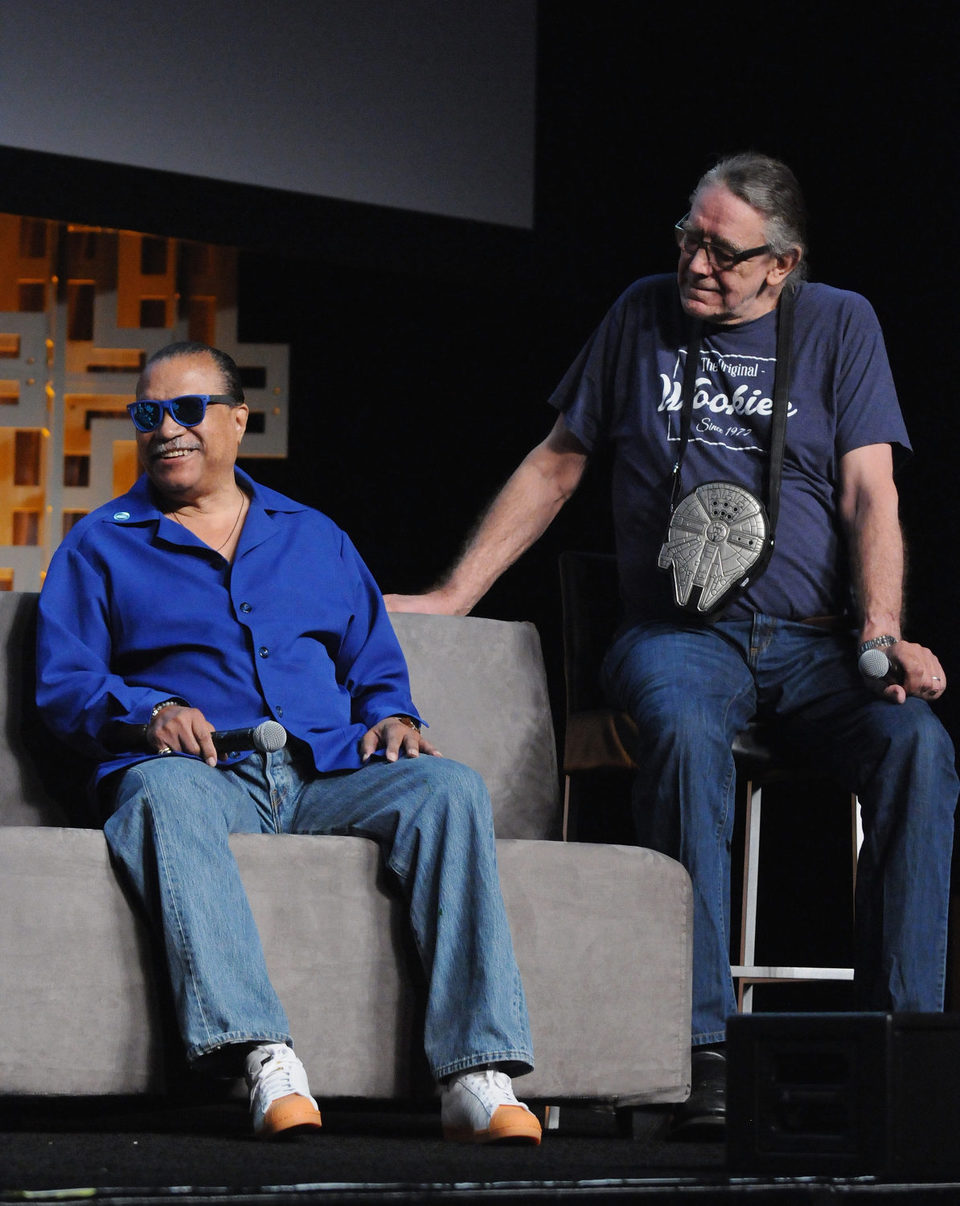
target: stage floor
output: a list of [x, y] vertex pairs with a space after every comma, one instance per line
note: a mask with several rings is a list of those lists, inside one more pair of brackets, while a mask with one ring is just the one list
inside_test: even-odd
[[679, 1143], [666, 1138], [660, 1115], [649, 1114], [635, 1139], [623, 1136], [611, 1111], [564, 1104], [558, 1130], [547, 1130], [540, 1148], [482, 1148], [444, 1143], [436, 1113], [323, 1102], [324, 1132], [273, 1145], [252, 1140], [242, 1101], [182, 1106], [128, 1100], [49, 1102], [7, 1100], [0, 1105], [0, 1202], [63, 1202], [82, 1198], [104, 1203], [249, 1203], [446, 1202], [551, 1202], [573, 1197], [586, 1202], [668, 1203], [688, 1196], [692, 1202], [825, 1202], [876, 1197], [905, 1203], [960, 1202], [960, 1185], [894, 1185], [869, 1178], [841, 1179], [801, 1176], [771, 1179], [728, 1176], [724, 1143]]

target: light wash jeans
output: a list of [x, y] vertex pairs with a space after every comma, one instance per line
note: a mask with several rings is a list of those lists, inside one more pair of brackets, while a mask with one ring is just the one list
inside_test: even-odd
[[[181, 755], [142, 761], [119, 777], [112, 814], [104, 825], [105, 838], [160, 932], [186, 1055], [191, 1063], [230, 1044], [290, 1040], [288, 1020], [268, 978], [259, 936], [227, 837], [232, 833], [348, 834], [373, 838], [408, 899], [411, 925], [428, 981], [424, 1047], [436, 1080], [471, 1067], [497, 1063], [516, 1075], [533, 1067], [527, 1011], [500, 889], [489, 798], [481, 776], [464, 765], [431, 756], [371, 761], [360, 770], [318, 776], [288, 748], [272, 754], [255, 754], [226, 770]], [[291, 943], [305, 939], [292, 931]]]
[[691, 874], [694, 890], [693, 1046], [724, 1040], [726, 1018], [736, 1011], [729, 961], [730, 849], [734, 815], [735, 769], [730, 744], [756, 713], [778, 717], [798, 752], [860, 797], [864, 832], [857, 873], [855, 975], [859, 1007], [864, 1009], [938, 1011], [943, 1008], [951, 853], [958, 786], [951, 740], [926, 703], [913, 696], [900, 706], [870, 695], [859, 674], [851, 638], [812, 626], [760, 616], [705, 625], [669, 621], [639, 624], [618, 636], [606, 657], [604, 669], [609, 696], [639, 724], [643, 753], [632, 800], [639, 843], [679, 858]]

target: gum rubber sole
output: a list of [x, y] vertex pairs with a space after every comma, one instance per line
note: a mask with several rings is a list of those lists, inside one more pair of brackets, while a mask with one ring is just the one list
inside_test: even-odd
[[290, 1094], [274, 1101], [267, 1109], [262, 1126], [257, 1133], [257, 1137], [263, 1139], [275, 1139], [322, 1128], [321, 1113], [316, 1109], [311, 1101], [299, 1094]]
[[489, 1128], [481, 1131], [475, 1131], [469, 1128], [444, 1127], [444, 1137], [449, 1140], [479, 1144], [503, 1143], [539, 1145], [541, 1138], [541, 1127], [537, 1119], [528, 1109], [518, 1105], [501, 1105], [494, 1113]]

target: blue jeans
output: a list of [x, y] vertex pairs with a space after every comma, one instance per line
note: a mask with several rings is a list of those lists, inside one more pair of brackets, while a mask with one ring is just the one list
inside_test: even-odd
[[618, 636], [608, 653], [603, 670], [611, 700], [633, 717], [639, 727], [642, 757], [633, 792], [634, 819], [639, 842], [678, 858], [690, 872], [694, 889], [693, 1045], [723, 1041], [726, 1018], [736, 1011], [729, 961], [730, 858], [736, 782], [731, 742], [755, 714], [774, 717], [797, 751], [860, 797], [864, 836], [857, 872], [855, 969], [858, 1003], [864, 1009], [937, 1011], [943, 1008], [951, 854], [958, 785], [951, 740], [926, 703], [912, 696], [900, 707], [870, 694], [859, 675], [850, 638], [816, 627], [757, 615], [751, 619], [701, 625], [672, 621], [641, 623]]
[[287, 1017], [270, 983], [257, 930], [228, 840], [229, 833], [347, 834], [374, 838], [409, 902], [410, 922], [428, 982], [424, 1045], [435, 1078], [494, 1062], [517, 1074], [533, 1067], [526, 1006], [500, 890], [489, 796], [479, 774], [451, 760], [425, 756], [390, 763], [376, 758], [359, 770], [319, 776], [288, 748], [272, 754], [256, 754], [228, 769], [211, 768], [197, 759], [171, 755], [142, 762], [122, 774], [104, 831], [108, 844], [160, 932], [186, 1055], [191, 1062], [231, 1044], [290, 1040]]

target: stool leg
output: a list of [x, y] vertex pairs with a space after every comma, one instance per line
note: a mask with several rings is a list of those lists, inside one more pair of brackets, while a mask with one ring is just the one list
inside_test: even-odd
[[[746, 801], [740, 947], [740, 965], [747, 968], [755, 966], [755, 954], [757, 922], [760, 832], [762, 809], [762, 789], [749, 781], [746, 786]], [[753, 984], [747, 984], [741, 979], [738, 985], [738, 1006], [742, 1013], [752, 1012]]]
[[571, 798], [572, 788], [572, 777], [568, 772], [564, 777], [563, 808], [562, 813], [561, 840], [565, 842], [575, 841], [577, 837], [576, 828], [576, 819], [572, 814], [572, 802]]
[[858, 859], [863, 840], [862, 817], [858, 798], [855, 794], [851, 794], [851, 833], [853, 900], [855, 901]]
[[[743, 876], [739, 965], [734, 965], [738, 1008], [743, 1013], [752, 1013], [754, 981], [779, 982], [810, 980], [847, 981], [853, 979], [853, 969], [826, 967], [756, 966], [756, 947], [758, 908], [760, 833], [762, 813], [762, 789], [752, 781], [747, 781], [744, 822]], [[862, 822], [858, 798], [851, 794], [850, 826], [853, 881], [855, 890], [859, 850], [863, 839]]]

